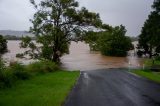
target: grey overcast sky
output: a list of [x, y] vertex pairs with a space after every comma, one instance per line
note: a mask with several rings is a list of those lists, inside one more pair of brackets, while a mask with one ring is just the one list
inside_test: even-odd
[[[136, 36], [140, 34], [141, 27], [142, 27], [144, 22], [147, 18], [151, 10], [151, 6], [153, 2], [153, 0], [78, 0], [80, 4], [80, 6], [83, 6], [90, 10], [90, 11], [99, 13], [104, 23], [109, 24], [115, 26], [122, 24], [126, 26], [127, 31], [127, 35], [132, 36]], [[32, 17], [34, 13], [34, 9], [32, 5], [30, 4], [29, 0], [0, 0], [0, 30], [28, 30], [31, 25], [31, 24], [28, 19], [32, 19]]]

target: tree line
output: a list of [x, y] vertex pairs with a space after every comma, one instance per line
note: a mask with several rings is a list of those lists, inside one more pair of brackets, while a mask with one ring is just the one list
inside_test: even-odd
[[153, 11], [152, 11], [148, 17], [148, 18], [145, 22], [143, 28], [142, 26], [141, 34], [139, 36], [139, 41], [138, 50], [139, 48], [138, 55], [140, 56], [145, 55], [149, 55], [150, 59], [151, 58], [154, 56], [159, 56], [160, 52], [160, 0], [154, 0], [154, 2], [152, 6]]
[[[1, 35], [5, 38], [3, 39], [10, 40], [22, 40], [23, 37], [26, 37], [22, 35], [22, 36], [9, 35]], [[35, 37], [31, 37], [32, 40], [35, 40]]]

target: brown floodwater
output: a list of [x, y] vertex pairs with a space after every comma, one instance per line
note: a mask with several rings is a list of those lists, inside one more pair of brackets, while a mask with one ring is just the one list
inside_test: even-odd
[[128, 53], [132, 55], [125, 57], [116, 57], [104, 56], [102, 55], [98, 52], [90, 52], [89, 47], [88, 45], [83, 42], [77, 42], [79, 43], [73, 42], [72, 41], [70, 48], [70, 54], [68, 55], [63, 56], [62, 59], [63, 67], [64, 67], [71, 70], [77, 70], [77, 69], [82, 71], [85, 70], [93, 70], [97, 69], [112, 68], [125, 68], [132, 67], [130, 68], [139, 67], [143, 65], [143, 63], [144, 59], [140, 58], [138, 58], [135, 56], [134, 55], [134, 51], [130, 51], [130, 53]]
[[[83, 42], [77, 42], [79, 43], [73, 42], [72, 42], [70, 46], [70, 54], [65, 55], [61, 58], [62, 66], [63, 68], [71, 70], [82, 70], [80, 71], [89, 70], [101, 69], [108, 68], [122, 68], [135, 67], [139, 67], [143, 65], [143, 63], [144, 59], [140, 58], [138, 58], [132, 54], [134, 54], [134, 51], [130, 51], [130, 53], [128, 53], [132, 55], [125, 57], [114, 57], [104, 56], [102, 55], [98, 52], [90, 52], [89, 47], [88, 45]], [[5, 60], [9, 61], [13, 61], [14, 60], [19, 61], [23, 63], [27, 64], [30, 62], [32, 62], [32, 60], [22, 59], [18, 59], [15, 57], [17, 53], [20, 53], [24, 51], [24, 49], [20, 49], [19, 46], [20, 41], [8, 41], [8, 48], [10, 52], [4, 55]]]

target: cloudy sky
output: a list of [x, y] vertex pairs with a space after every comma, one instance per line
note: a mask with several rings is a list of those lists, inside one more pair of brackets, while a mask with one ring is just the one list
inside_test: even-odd
[[[151, 6], [153, 2], [153, 0], [77, 0], [80, 2], [80, 6], [84, 6], [91, 11], [99, 13], [103, 22], [114, 26], [122, 24], [125, 25], [127, 30], [128, 30], [127, 35], [132, 36], [138, 36], [136, 35], [140, 34], [141, 27], [142, 27], [144, 22], [147, 18], [151, 10]], [[31, 24], [29, 21], [29, 19], [31, 19], [34, 13], [34, 10], [32, 6], [29, 1], [30, 0], [0, 0], [0, 30], [28, 30], [31, 25]]]

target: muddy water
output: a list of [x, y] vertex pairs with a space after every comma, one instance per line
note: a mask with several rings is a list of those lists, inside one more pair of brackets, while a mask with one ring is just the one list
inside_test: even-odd
[[[134, 54], [132, 50], [131, 52], [131, 56], [125, 57], [113, 57], [103, 56], [98, 52], [90, 52], [89, 50], [89, 46], [86, 44], [82, 42], [77, 42], [79, 43], [73, 42], [72, 41], [70, 48], [70, 53], [71, 54], [65, 55], [61, 58], [62, 63], [62, 67], [66, 69], [73, 70], [82, 70], [80, 71], [89, 70], [101, 69], [108, 68], [115, 68], [132, 67], [137, 67], [142, 66], [143, 62], [143, 59], [140, 59], [132, 55]], [[8, 48], [10, 52], [6, 54], [5, 54], [4, 58], [9, 61], [14, 60], [21, 61], [19, 62], [28, 63], [32, 61], [28, 60], [23, 60], [15, 58], [16, 54], [24, 51], [24, 49], [20, 49], [19, 46], [20, 41], [8, 41]]]
[[27, 64], [31, 62], [33, 62], [33, 60], [23, 59], [16, 58], [16, 54], [21, 53], [22, 53], [26, 50], [25, 49], [21, 49], [19, 46], [20, 42], [21, 41], [9, 40], [7, 45], [8, 47], [9, 52], [8, 52], [3, 56], [4, 58], [7, 62], [10, 61], [18, 61], [22, 63]]
[[98, 52], [90, 52], [89, 50], [89, 46], [86, 44], [82, 42], [77, 42], [79, 43], [72, 42], [70, 48], [70, 54], [62, 57], [62, 62], [64, 67], [69, 69], [72, 70], [78, 69], [83, 71], [84, 70], [93, 70], [97, 69], [112, 68], [126, 68], [131, 67], [131, 68], [135, 67], [139, 67], [143, 65], [143, 63], [144, 59], [141, 59], [134, 56], [134, 51], [130, 51], [131, 56], [123, 57], [115, 57], [103, 56]]

